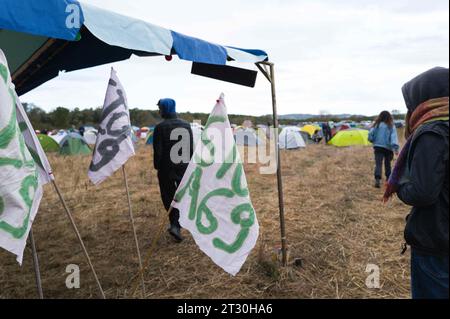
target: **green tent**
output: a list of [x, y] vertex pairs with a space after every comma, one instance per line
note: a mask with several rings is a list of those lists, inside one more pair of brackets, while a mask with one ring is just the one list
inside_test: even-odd
[[60, 147], [58, 143], [52, 138], [49, 136], [42, 134], [38, 134], [37, 136], [40, 143], [42, 147], [45, 152], [58, 152], [60, 151]]
[[82, 136], [76, 133], [70, 133], [64, 137], [60, 144], [60, 154], [68, 156], [79, 155], [88, 155], [92, 154], [92, 151], [89, 147], [87, 143]]
[[339, 147], [344, 147], [358, 145], [366, 146], [370, 146], [372, 144], [368, 140], [369, 131], [365, 130], [355, 129], [351, 129], [349, 130], [340, 131], [329, 141], [328, 145], [333, 145]]

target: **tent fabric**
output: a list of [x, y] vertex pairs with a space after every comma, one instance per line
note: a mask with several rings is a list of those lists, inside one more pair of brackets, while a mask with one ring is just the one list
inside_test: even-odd
[[316, 130], [321, 130], [321, 127], [314, 125], [306, 125], [301, 128], [302, 133], [303, 132], [306, 132], [312, 137], [314, 134]]
[[[70, 42], [59, 40], [52, 44], [49, 49], [36, 60], [27, 67], [26, 71], [18, 75], [15, 79], [16, 89], [19, 96], [28, 92], [42, 84], [58, 76], [61, 70], [68, 72], [129, 59], [133, 53], [140, 54], [139, 52], [130, 50], [115, 46], [111, 46], [99, 40], [87, 29], [82, 29], [81, 34], [82, 40]], [[19, 46], [16, 50], [17, 44], [7, 43], [3, 44], [2, 39], [3, 29], [0, 33], [0, 42], [5, 50], [7, 55], [12, 56], [17, 52], [21, 50]]]
[[193, 61], [201, 63], [215, 64], [222, 65], [226, 64], [227, 58], [227, 52], [224, 47], [207, 42], [206, 41], [187, 36], [174, 31], [172, 31], [173, 43], [173, 47], [179, 57], [184, 60]]
[[110, 11], [102, 9], [92, 5], [81, 3], [80, 2], [85, 20], [84, 24], [89, 31], [93, 33], [96, 37], [107, 44], [127, 49], [158, 53], [165, 55], [170, 55], [173, 43], [173, 39], [170, 30], [165, 29], [141, 20], [135, 19]]
[[89, 130], [85, 132], [83, 136], [87, 143], [87, 144], [91, 145], [95, 145], [96, 144], [97, 134], [98, 132], [95, 130]]
[[70, 133], [61, 141], [60, 146], [60, 154], [63, 155], [69, 156], [80, 155], [88, 155], [93, 153], [82, 136], [76, 133]]
[[153, 143], [154, 137], [153, 132], [150, 132], [147, 137], [146, 144], [147, 145], [153, 145]]
[[[74, 41], [75, 40], [84, 21], [83, 13], [79, 2], [74, 0], [54, 0], [36, 1], [2, 0], [0, 8], [0, 29], [4, 29], [41, 36]], [[80, 13], [80, 21], [79, 26], [67, 27], [66, 23], [70, 13], [76, 10]]]
[[42, 147], [45, 152], [58, 152], [60, 149], [60, 147], [58, 143], [53, 139], [49, 136], [42, 134], [38, 134], [37, 136], [40, 143]]
[[150, 127], [148, 131], [145, 133], [147, 134], [146, 137], [147, 138], [146, 141], [146, 145], [153, 145], [154, 131], [154, 127]]
[[298, 127], [284, 127], [279, 136], [279, 145], [280, 149], [294, 149], [305, 148], [306, 144], [302, 136]]
[[56, 134], [54, 135], [50, 135], [50, 137], [54, 140], [60, 145], [61, 142], [67, 134], [65, 131], [62, 130], [60, 131]]
[[236, 144], [240, 146], [250, 146], [265, 145], [265, 142], [256, 134], [255, 130], [251, 129], [252, 128], [248, 128], [246, 129], [239, 129], [235, 132], [235, 136]]
[[343, 147], [359, 145], [366, 146], [370, 146], [371, 144], [368, 139], [369, 131], [360, 129], [351, 129], [349, 130], [344, 130], [339, 132], [330, 140], [328, 144], [333, 145], [339, 147]]
[[[133, 54], [140, 56], [148, 56], [178, 54], [181, 59], [201, 63], [220, 65], [226, 65], [227, 60], [241, 62], [259, 62], [268, 60], [268, 55], [264, 51], [222, 46], [198, 39], [136, 19], [77, 1], [71, 0], [54, 0], [42, 1], [16, 0], [3, 0], [0, 9], [0, 40], [3, 49], [8, 56], [16, 57], [20, 56], [20, 60], [14, 62], [15, 70], [29, 61], [36, 51], [23, 50], [31, 40], [27, 37], [24, 41], [23, 34], [31, 34], [40, 36], [38, 43], [42, 43], [38, 56], [34, 56], [32, 62], [19, 74], [13, 74], [21, 78], [15, 79], [18, 94], [21, 95], [57, 76], [62, 69], [67, 72], [119, 61], [126, 60]], [[70, 18], [71, 11], [68, 6], [74, 6], [80, 9], [80, 28], [68, 28], [65, 21]]]
[[300, 131], [300, 133], [304, 141], [308, 144], [314, 144], [314, 140], [313, 142], [311, 135], [308, 132]]

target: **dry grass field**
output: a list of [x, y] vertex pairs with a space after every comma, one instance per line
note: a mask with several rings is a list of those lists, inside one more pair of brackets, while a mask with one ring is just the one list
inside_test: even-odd
[[[184, 230], [186, 240], [179, 245], [164, 231], [158, 242], [145, 274], [147, 298], [409, 298], [409, 254], [400, 255], [405, 217], [409, 209], [396, 199], [387, 205], [381, 203], [382, 191], [373, 188], [373, 157], [371, 147], [334, 148], [323, 145], [313, 145], [301, 151], [282, 151], [287, 233], [290, 256], [289, 268], [280, 267], [273, 256], [280, 242], [276, 175], [260, 175], [257, 164], [245, 164], [252, 199], [260, 225], [260, 239], [237, 277], [226, 274], [198, 249], [189, 234]], [[66, 158], [51, 154], [50, 160], [59, 184], [72, 211], [108, 298], [142, 298], [137, 281], [132, 280], [137, 271], [137, 260], [128, 214], [127, 200], [120, 171], [97, 188], [91, 185], [86, 174], [91, 157], [78, 157]], [[46, 298], [99, 298], [98, 291], [79, 245], [62, 208], [51, 186], [46, 186], [45, 194], [33, 228], [40, 258], [44, 293]], [[134, 214], [143, 258], [147, 259], [153, 239], [167, 220], [160, 198], [156, 174], [153, 169], [151, 147], [141, 145], [135, 157], [127, 163]], [[30, 248], [26, 248], [23, 267], [19, 267], [10, 253], [0, 250], [0, 298], [37, 298]], [[67, 264], [81, 265], [81, 289], [68, 290], [65, 286]], [[365, 284], [367, 264], [377, 264], [381, 271], [381, 289], [368, 289]], [[293, 265], [294, 258], [302, 258], [302, 267]]]

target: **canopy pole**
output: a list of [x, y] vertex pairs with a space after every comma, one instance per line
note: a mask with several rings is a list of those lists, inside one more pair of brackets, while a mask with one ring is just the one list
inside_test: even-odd
[[39, 261], [37, 252], [33, 233], [33, 229], [31, 228], [29, 237], [32, 251], [33, 259], [33, 264], [35, 272], [35, 277], [36, 283], [39, 299], [44, 299], [40, 270]]
[[127, 195], [129, 211], [129, 215], [134, 237], [138, 259], [141, 279], [142, 291], [142, 298], [145, 298], [145, 285], [143, 268], [142, 263], [142, 259], [140, 251], [138, 239], [137, 237], [132, 208], [131, 200], [129, 190], [127, 175], [125, 167], [125, 163], [122, 167], [123, 176]]
[[93, 274], [98, 287], [101, 294], [102, 299], [106, 299], [104, 292], [97, 275], [95, 270], [88, 253], [81, 236], [76, 225], [72, 215], [55, 181], [53, 179], [52, 183], [63, 206], [71, 224], [80, 244], [90, 268]]
[[[279, 127], [277, 111], [276, 88], [275, 84], [275, 80], [274, 63], [268, 62], [262, 62], [255, 64], [258, 68], [264, 75], [268, 79], [271, 84], [273, 115], [274, 128], [275, 132], [274, 136], [276, 152], [277, 172], [277, 179], [278, 193], [279, 207], [280, 229], [281, 234], [282, 256], [282, 265], [287, 266], [288, 259], [287, 256], [287, 243], [285, 223], [284, 202], [283, 187], [281, 167], [281, 159], [279, 145], [278, 127]], [[260, 65], [269, 66], [270, 73], [266, 68], [264, 68]]]

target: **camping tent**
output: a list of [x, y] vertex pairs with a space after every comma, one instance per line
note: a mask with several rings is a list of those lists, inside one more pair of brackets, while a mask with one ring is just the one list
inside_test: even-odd
[[264, 141], [261, 137], [257, 135], [254, 129], [248, 128], [240, 128], [235, 131], [235, 136], [236, 144], [242, 146], [250, 146], [265, 145]]
[[154, 131], [154, 127], [150, 128], [149, 129], [146, 133], [146, 139], [147, 137], [146, 144], [148, 145], [152, 145], [153, 143]]
[[61, 130], [59, 131], [55, 134], [54, 135], [50, 135], [50, 137], [54, 140], [55, 140], [59, 145], [62, 140], [67, 134], [64, 130]]
[[330, 140], [328, 144], [340, 147], [358, 145], [368, 146], [372, 144], [368, 141], [368, 135], [369, 131], [360, 129], [351, 129], [345, 130], [339, 132]]
[[316, 130], [321, 130], [321, 127], [316, 125], [306, 125], [301, 128], [302, 133], [303, 132], [305, 132], [309, 134], [311, 138], [313, 136]]
[[53, 139], [49, 136], [41, 134], [37, 135], [39, 141], [42, 147], [45, 152], [58, 152], [60, 149], [60, 147], [58, 143]]
[[284, 127], [279, 136], [279, 145], [281, 149], [292, 149], [305, 148], [306, 144], [302, 136], [298, 127]]
[[95, 145], [96, 143], [96, 142], [98, 131], [94, 129], [89, 129], [91, 130], [86, 131], [83, 136], [87, 143], [87, 144], [91, 145]]
[[75, 155], [85, 155], [92, 154], [92, 152], [87, 143], [85, 139], [80, 135], [76, 133], [68, 133], [61, 142], [60, 145], [60, 154], [62, 155], [66, 155], [70, 156]]
[[314, 140], [313, 142], [311, 135], [307, 132], [303, 131], [300, 131], [300, 135], [301, 135], [306, 144], [314, 144]]

